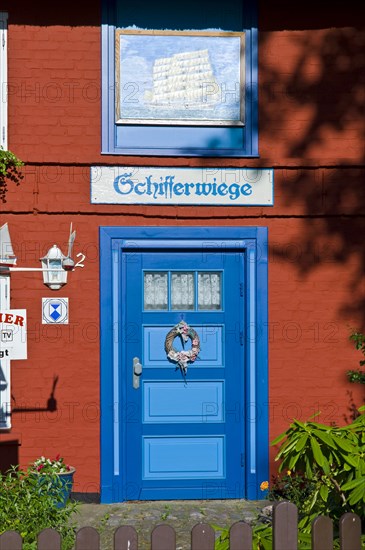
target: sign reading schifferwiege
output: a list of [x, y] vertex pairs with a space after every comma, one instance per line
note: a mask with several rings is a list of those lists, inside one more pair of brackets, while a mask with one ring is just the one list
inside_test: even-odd
[[14, 309], [10, 310], [0, 310], [0, 359], [8, 359], [12, 360], [19, 359], [27, 359], [27, 333], [26, 310], [22, 309]]
[[91, 203], [100, 204], [139, 204], [178, 205], [251, 206], [273, 206], [273, 169], [267, 168], [252, 169], [248, 168], [182, 168], [160, 167], [91, 167]]

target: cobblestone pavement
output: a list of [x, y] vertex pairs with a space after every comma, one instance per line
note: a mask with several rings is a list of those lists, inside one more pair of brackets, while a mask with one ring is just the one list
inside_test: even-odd
[[177, 536], [177, 550], [190, 550], [190, 532], [193, 526], [200, 522], [219, 525], [223, 527], [232, 525], [235, 521], [244, 520], [251, 522], [257, 518], [263, 507], [267, 505], [268, 501], [232, 500], [151, 501], [127, 502], [117, 504], [104, 505], [96, 504], [80, 504], [76, 519], [78, 527], [89, 526], [95, 527], [100, 533], [102, 550], [112, 550], [113, 533], [120, 525], [132, 525], [138, 533], [139, 549], [144, 550], [150, 550], [150, 533], [157, 524], [168, 524], [175, 529]]

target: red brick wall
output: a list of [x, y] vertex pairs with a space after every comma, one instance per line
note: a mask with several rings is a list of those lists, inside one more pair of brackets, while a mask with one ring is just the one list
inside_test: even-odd
[[[261, 225], [269, 227], [269, 304], [270, 438], [286, 428], [293, 416], [303, 420], [320, 409], [322, 422], [343, 422], [353, 401], [358, 407], [363, 401], [362, 387], [346, 382], [345, 370], [358, 367], [359, 356], [348, 341], [349, 326], [364, 328], [364, 267], [362, 262], [364, 226], [364, 123], [360, 113], [362, 89], [359, 84], [364, 36], [357, 27], [357, 15], [347, 13], [342, 27], [339, 3], [328, 17], [318, 13], [318, 24], [289, 13], [283, 1], [278, 9], [262, 7], [259, 64], [260, 159], [158, 159], [106, 156], [100, 154], [100, 17], [97, 3], [63, 10], [43, 1], [38, 14], [27, 15], [26, 2], [17, 0], [1, 8], [9, 10], [9, 148], [26, 161], [25, 178], [19, 187], [9, 186], [6, 203], [0, 205], [1, 223], [8, 221], [20, 266], [34, 266], [53, 243], [65, 246], [71, 220], [77, 231], [76, 250], [86, 254], [85, 268], [69, 274], [69, 283], [58, 295], [70, 297], [70, 324], [65, 326], [41, 325], [41, 298], [50, 294], [34, 274], [12, 275], [12, 308], [27, 308], [29, 321], [29, 360], [12, 363], [13, 432], [7, 437], [20, 439], [19, 457], [23, 465], [41, 454], [53, 455], [60, 452], [77, 468], [76, 491], [98, 492], [99, 478], [99, 305], [98, 226], [103, 225], [159, 225], [178, 226], [211, 225]], [[275, 206], [271, 208], [219, 207], [163, 207], [90, 205], [90, 165], [107, 164], [198, 166], [273, 166], [275, 170]], [[57, 412], [34, 410], [46, 409], [56, 376]]]

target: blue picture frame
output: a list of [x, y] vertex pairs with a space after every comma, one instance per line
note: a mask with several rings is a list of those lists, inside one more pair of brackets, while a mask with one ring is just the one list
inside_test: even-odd
[[154, 31], [117, 29], [115, 47], [116, 55], [116, 124], [151, 124], [239, 126], [244, 124], [245, 34], [240, 32]]
[[[102, 68], [101, 155], [165, 157], [259, 158], [258, 121], [258, 51], [257, 0], [248, 0], [243, 4], [238, 0], [228, 0], [222, 20], [221, 4], [216, 0], [202, 0], [201, 9], [188, 11], [181, 5], [179, 10], [172, 9], [161, 12], [154, 3], [145, 3], [142, 10], [137, 3], [129, 3], [124, 0], [102, 0], [101, 54]], [[118, 29], [135, 28], [160, 30], [172, 29], [181, 31], [185, 29], [198, 29], [205, 32], [209, 29], [221, 29], [228, 31], [244, 33], [245, 39], [245, 101], [244, 125], [232, 126], [213, 125], [141, 124], [116, 124], [116, 110], [115, 37]]]

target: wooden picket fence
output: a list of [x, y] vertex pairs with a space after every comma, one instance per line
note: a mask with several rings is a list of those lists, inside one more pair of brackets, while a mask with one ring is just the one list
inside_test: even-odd
[[[275, 503], [273, 510], [273, 550], [298, 550], [298, 513], [295, 505], [288, 502]], [[361, 520], [356, 514], [346, 513], [340, 519], [339, 528], [340, 546], [341, 550], [361, 550]], [[333, 550], [333, 527], [331, 518], [320, 516], [314, 520], [312, 528], [312, 550]], [[191, 550], [214, 550], [216, 532], [207, 524], [201, 523], [194, 526], [191, 532]], [[164, 524], [155, 527], [151, 534], [151, 550], [176, 550], [176, 533], [171, 526]], [[252, 550], [252, 531], [250, 526], [244, 522], [237, 522], [230, 527], [230, 550]], [[136, 530], [131, 526], [121, 526], [114, 532], [114, 550], [138, 550], [138, 536]], [[84, 527], [78, 530], [76, 537], [75, 550], [101, 550], [99, 533], [93, 527]], [[44, 529], [38, 536], [38, 550], [61, 550], [60, 534], [51, 529]], [[16, 531], [8, 531], [0, 535], [0, 550], [22, 550], [22, 539]]]

